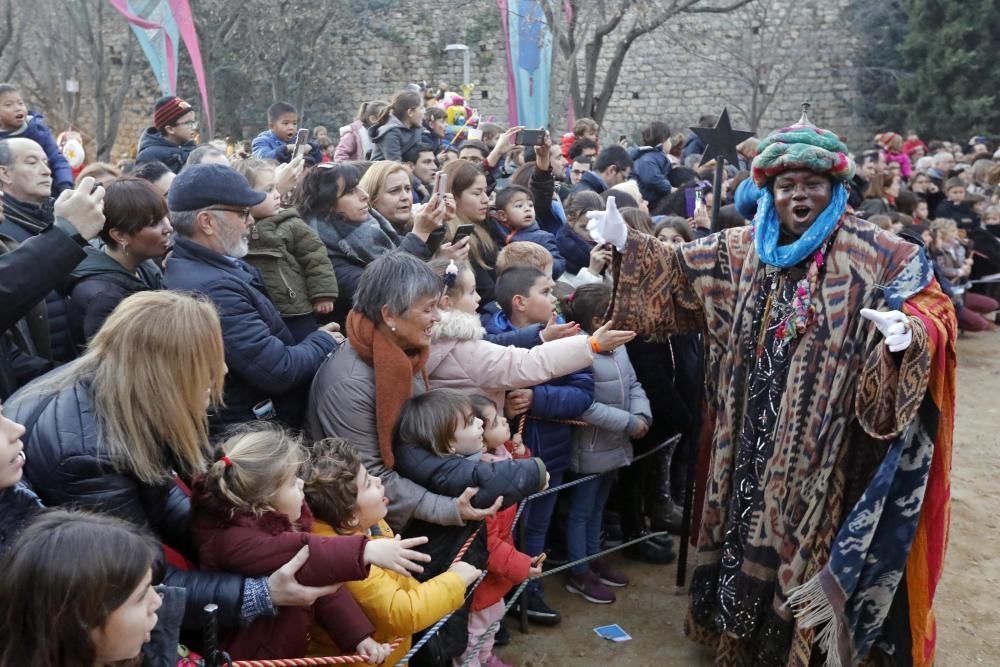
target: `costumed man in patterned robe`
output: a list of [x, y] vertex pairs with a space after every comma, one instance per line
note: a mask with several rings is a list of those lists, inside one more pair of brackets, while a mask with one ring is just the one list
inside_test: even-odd
[[607, 211], [592, 213], [588, 228], [596, 241], [616, 246], [613, 326], [647, 335], [702, 331], [705, 336], [707, 393], [714, 418], [713, 445], [701, 509], [687, 629], [688, 636], [715, 649], [717, 665], [753, 667], [880, 664], [930, 666], [934, 660], [935, 624], [931, 604], [941, 574], [947, 536], [954, 405], [955, 314], [949, 299], [941, 292], [922, 248], [854, 216], [847, 204], [847, 184], [855, 169], [845, 146], [834, 133], [814, 127], [805, 120], [775, 132], [761, 143], [751, 171], [759, 195], [753, 224], [673, 247], [626, 228], [611, 199]]

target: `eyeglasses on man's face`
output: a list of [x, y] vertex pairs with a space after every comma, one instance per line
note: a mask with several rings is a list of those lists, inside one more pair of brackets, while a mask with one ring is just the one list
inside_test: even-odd
[[238, 215], [245, 225], [249, 221], [251, 210], [250, 208], [243, 208], [237, 209], [221, 207], [210, 207], [210, 208], [203, 209], [207, 211], [216, 211], [234, 213]]

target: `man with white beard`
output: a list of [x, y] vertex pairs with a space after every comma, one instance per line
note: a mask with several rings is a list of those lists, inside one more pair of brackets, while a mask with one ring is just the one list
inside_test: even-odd
[[224, 406], [209, 417], [213, 436], [219, 435], [227, 426], [255, 419], [276, 419], [294, 428], [299, 428], [310, 383], [317, 369], [341, 339], [336, 325], [328, 325], [297, 342], [269, 297], [258, 270], [242, 260], [248, 250], [248, 239], [253, 221], [249, 211], [266, 197], [266, 193], [253, 190], [243, 176], [228, 166], [204, 164], [185, 168], [172, 184], [168, 202], [177, 239], [164, 271], [165, 288], [203, 294], [215, 304], [220, 316], [228, 375], [225, 382]]

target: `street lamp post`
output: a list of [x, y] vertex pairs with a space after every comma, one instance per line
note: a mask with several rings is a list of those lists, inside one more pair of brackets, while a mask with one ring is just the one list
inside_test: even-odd
[[465, 44], [452, 43], [445, 46], [445, 52], [460, 51], [463, 53], [463, 92], [467, 98], [472, 87], [471, 80], [471, 59], [469, 47]]
[[67, 79], [65, 82], [65, 90], [69, 95], [69, 122], [71, 126], [75, 126], [77, 111], [77, 105], [78, 95], [80, 88], [80, 84], [78, 80], [74, 79]]

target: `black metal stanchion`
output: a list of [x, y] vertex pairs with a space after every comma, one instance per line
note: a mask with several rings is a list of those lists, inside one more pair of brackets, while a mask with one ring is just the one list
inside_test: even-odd
[[205, 652], [204, 661], [205, 667], [231, 667], [232, 663], [230, 656], [219, 648], [218, 633], [218, 605], [210, 603], [203, 608], [205, 621], [204, 632], [204, 640]]

